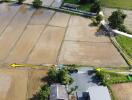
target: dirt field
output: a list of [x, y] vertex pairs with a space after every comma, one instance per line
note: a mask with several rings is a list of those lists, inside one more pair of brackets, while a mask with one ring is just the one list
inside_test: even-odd
[[[132, 31], [132, 10], [123, 10], [124, 12], [127, 16], [127, 18], [125, 20], [125, 24], [130, 31]], [[117, 9], [109, 8], [103, 8], [103, 10], [105, 14], [107, 17], [111, 15], [112, 12], [116, 10]]]
[[33, 70], [19, 69], [0, 69], [0, 78], [1, 76], [0, 81], [0, 100], [25, 100], [33, 97], [33, 95], [34, 95], [39, 91], [40, 87], [44, 81], [41, 80], [46, 76], [47, 70], [39, 70], [31, 69]]
[[113, 93], [116, 98], [116, 100], [132, 100], [132, 83], [121, 83], [123, 84], [118, 84], [112, 85], [112, 89]]
[[1, 21], [0, 30], [0, 64], [8, 65], [12, 63], [23, 63], [38, 64], [36, 65], [43, 64], [73, 64], [103, 66], [127, 66], [125, 61], [124, 60], [112, 44], [108, 37], [102, 36], [97, 36], [96, 33], [97, 27], [95, 27], [91, 26], [92, 21], [89, 19], [81, 17], [54, 11], [46, 9], [40, 9], [36, 10], [29, 6], [24, 5], [8, 4], [3, 3], [1, 4], [0, 5], [0, 23]]

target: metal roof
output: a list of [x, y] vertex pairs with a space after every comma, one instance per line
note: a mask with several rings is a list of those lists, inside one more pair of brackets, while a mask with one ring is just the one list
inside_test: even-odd
[[111, 100], [109, 92], [107, 87], [103, 86], [92, 86], [94, 87], [89, 87], [88, 90], [90, 98], [90, 100]]
[[50, 100], [58, 100], [59, 99], [64, 100], [68, 100], [68, 95], [66, 90], [65, 85], [54, 84], [50, 86], [51, 92], [50, 96]]

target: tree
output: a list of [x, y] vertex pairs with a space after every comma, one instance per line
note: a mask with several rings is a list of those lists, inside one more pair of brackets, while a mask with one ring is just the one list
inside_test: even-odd
[[109, 24], [111, 27], [111, 28], [115, 29], [119, 29], [119, 30], [125, 26], [123, 26], [124, 22], [125, 17], [126, 19], [126, 14], [122, 13], [124, 12], [120, 10], [119, 10], [112, 12], [112, 15], [108, 18]]
[[46, 83], [45, 85], [41, 87], [41, 89], [38, 94], [38, 100], [48, 100], [48, 96], [50, 95], [50, 89], [48, 85]]
[[92, 11], [90, 12], [99, 13], [101, 9], [101, 5], [99, 1], [95, 1], [92, 5], [90, 10]]
[[34, 0], [33, 3], [33, 7], [38, 8], [42, 5], [42, 1], [40, 0]]
[[78, 0], [79, 2], [79, 3], [83, 4], [87, 3], [87, 0]]
[[19, 1], [16, 3], [21, 4], [26, 0], [18, 0]]
[[50, 84], [54, 83], [58, 81], [58, 77], [57, 79], [58, 75], [56, 74], [58, 74], [57, 70], [55, 68], [51, 68], [50, 70], [49, 68], [48, 75], [48, 83]]
[[73, 83], [73, 80], [68, 73], [68, 70], [63, 68], [64, 69], [60, 69], [58, 73], [58, 78], [60, 83], [65, 85], [69, 84], [68, 85]]

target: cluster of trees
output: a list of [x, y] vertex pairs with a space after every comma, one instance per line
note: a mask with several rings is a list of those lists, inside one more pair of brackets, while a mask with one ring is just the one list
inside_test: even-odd
[[67, 85], [68, 83], [68, 85], [73, 83], [73, 79], [70, 77], [69, 72], [66, 68], [64, 68], [57, 70], [55, 68], [51, 68], [48, 72], [48, 82], [49, 84], [58, 83], [65, 85]]
[[101, 5], [99, 0], [79, 0], [79, 3], [82, 4], [90, 3], [91, 5], [90, 11], [96, 13], [98, 13], [101, 9]]
[[[48, 74], [47, 80], [48, 78], [47, 82], [48, 80], [48, 84], [46, 84], [42, 86], [40, 91], [39, 92], [37, 96], [38, 96], [38, 100], [48, 100], [48, 98], [50, 94], [50, 87], [49, 87], [51, 84], [58, 83], [65, 85], [69, 85], [69, 84], [73, 83], [73, 79], [70, 77], [69, 73], [69, 69], [64, 68], [62, 69], [56, 70], [58, 69], [53, 68], [49, 69]], [[76, 90], [77, 88], [76, 86], [75, 88], [71, 88], [71, 91], [70, 89], [69, 94]]]

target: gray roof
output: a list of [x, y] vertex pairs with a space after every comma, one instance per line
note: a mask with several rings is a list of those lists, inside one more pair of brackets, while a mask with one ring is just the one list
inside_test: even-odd
[[92, 86], [94, 87], [89, 87], [88, 90], [90, 98], [90, 100], [111, 100], [109, 92], [107, 87], [101, 86]]
[[50, 100], [58, 100], [59, 99], [64, 100], [68, 100], [68, 95], [66, 90], [65, 85], [54, 84], [50, 86], [51, 89]]

